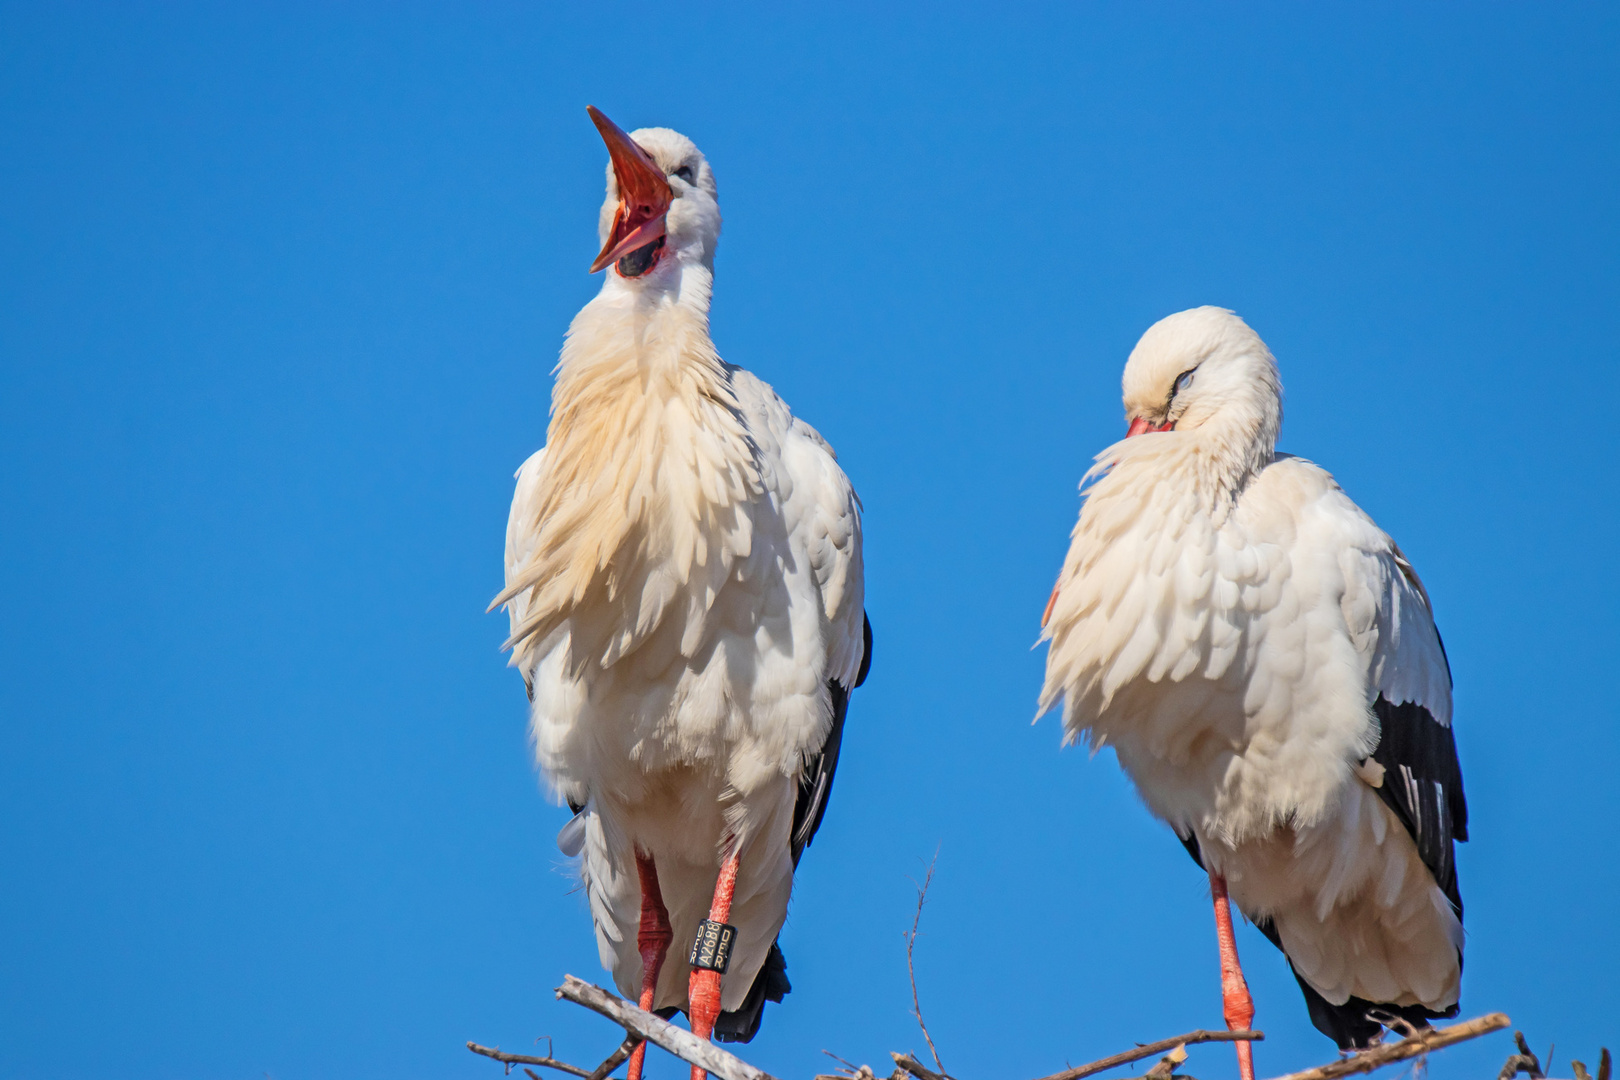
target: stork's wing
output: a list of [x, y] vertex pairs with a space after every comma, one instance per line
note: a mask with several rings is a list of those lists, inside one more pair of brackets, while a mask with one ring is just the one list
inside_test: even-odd
[[812, 426], [793, 418], [781, 441], [781, 468], [789, 483], [783, 511], [795, 536], [795, 546], [805, 549], [820, 597], [827, 624], [827, 675], [830, 681], [850, 690], [864, 675], [867, 635], [864, 625], [864, 571], [860, 503], [848, 478], [838, 464], [832, 448]]
[[733, 388], [759, 449], [762, 474], [777, 499], [793, 556], [806, 564], [822, 611], [823, 671], [828, 693], [828, 725], [818, 744], [804, 747], [791, 838], [795, 866], [823, 819], [837, 764], [850, 691], [864, 680], [871, 661], [871, 631], [864, 614], [864, 574], [860, 503], [831, 446], [812, 426], [795, 417], [769, 386], [744, 369], [732, 367]]
[[[507, 528], [505, 552], [505, 581], [509, 585], [533, 555], [538, 538], [536, 530], [537, 523], [534, 502], [536, 498], [546, 450], [542, 447], [529, 457], [515, 474], [516, 485]], [[513, 596], [506, 604], [513, 634], [527, 621], [529, 592], [525, 591]], [[533, 700], [532, 672], [529, 656], [533, 642], [527, 642], [514, 650], [510, 663], [522, 673], [529, 696]]]
[[838, 761], [845, 718], [852, 689], [861, 686], [870, 670], [873, 638], [869, 618], [863, 618], [863, 651], [859, 669], [852, 687], [845, 687], [836, 680], [829, 681], [828, 686], [833, 708], [832, 727], [821, 749], [808, 764], [800, 780], [791, 836], [791, 853], [796, 868], [803, 851], [812, 841], [824, 816]]
[[1452, 726], [1452, 683], [1448, 660], [1423, 585], [1400, 549], [1380, 533], [1381, 549], [1359, 550], [1347, 560], [1346, 617], [1368, 664], [1372, 706], [1379, 728], [1379, 742], [1361, 771], [1410, 834], [1431, 874], [1461, 917], [1462, 904], [1454, 860], [1454, 841], [1467, 841], [1467, 810]]
[[[761, 470], [779, 500], [794, 556], [806, 560], [821, 604], [830, 723], [818, 747], [806, 748], [798, 785], [790, 839], [790, 853], [795, 869], [825, 816], [838, 760], [851, 691], [863, 682], [870, 667], [872, 634], [864, 613], [864, 578], [859, 501], [830, 446], [812, 427], [795, 418], [770, 387], [745, 370], [732, 367], [733, 386], [760, 451]], [[757, 1033], [765, 1001], [779, 1001], [791, 989], [782, 952], [774, 943], [742, 1005], [718, 1018], [713, 1033], [718, 1041], [748, 1041]]]

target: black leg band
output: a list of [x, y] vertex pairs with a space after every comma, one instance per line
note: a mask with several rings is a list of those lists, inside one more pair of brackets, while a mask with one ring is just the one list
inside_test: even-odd
[[711, 970], [724, 974], [728, 968], [731, 951], [737, 928], [731, 925], [706, 919], [700, 923], [688, 957], [689, 966], [695, 969]]

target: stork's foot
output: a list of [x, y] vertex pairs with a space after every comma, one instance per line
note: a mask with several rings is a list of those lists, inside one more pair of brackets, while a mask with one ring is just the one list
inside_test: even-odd
[[[722, 860], [708, 921], [700, 925], [690, 958], [694, 961], [689, 979], [689, 1003], [688, 1012], [692, 1033], [707, 1041], [721, 1012], [721, 991], [722, 975], [729, 961], [730, 933], [729, 920], [740, 860], [735, 852]], [[706, 1080], [706, 1070], [694, 1065], [691, 1070], [691, 1080]], [[713, 962], [715, 967], [701, 966]]]
[[[643, 981], [639, 1004], [640, 1008], [650, 1012], [654, 1009], [657, 983], [673, 934], [662, 898], [654, 862], [651, 856], [637, 851], [636, 859], [642, 897], [638, 944], [643, 964]], [[641, 1080], [647, 1044], [643, 1041], [632, 1051], [627, 1072], [628, 1080]]]
[[[1230, 1031], [1248, 1030], [1252, 1023], [1255, 1010], [1238, 958], [1226, 882], [1221, 875], [1211, 872], [1210, 877], [1221, 965], [1223, 1016]], [[1250, 1041], [1238, 1041], [1235, 1045], [1242, 1080], [1254, 1080], [1253, 1049]]]

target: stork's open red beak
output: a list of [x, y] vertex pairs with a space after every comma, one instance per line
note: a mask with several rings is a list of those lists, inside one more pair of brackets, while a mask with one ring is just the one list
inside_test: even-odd
[[672, 191], [663, 173], [646, 152], [625, 132], [592, 105], [587, 110], [609, 150], [619, 190], [620, 202], [604, 247], [591, 266], [590, 272], [595, 273], [633, 251], [655, 241], [665, 235], [665, 217], [673, 198]]
[[1126, 438], [1130, 438], [1144, 433], [1171, 430], [1174, 426], [1173, 421], [1166, 421], [1161, 424], [1155, 425], [1145, 417], [1133, 417], [1129, 424]]

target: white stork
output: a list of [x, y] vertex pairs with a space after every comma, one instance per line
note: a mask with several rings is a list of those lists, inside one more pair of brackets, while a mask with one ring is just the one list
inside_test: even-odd
[[[1228, 898], [1288, 957], [1315, 1025], [1345, 1049], [1369, 1045], [1395, 1017], [1417, 1025], [1457, 1014], [1464, 933], [1452, 841], [1466, 839], [1466, 810], [1453, 733], [1450, 671], [1426, 591], [1401, 551], [1318, 465], [1274, 450], [1281, 421], [1281, 389], [1274, 357], [1250, 327], [1229, 311], [1205, 306], [1167, 317], [1146, 331], [1122, 375], [1128, 436], [1100, 453], [1083, 486], [1085, 501], [1042, 625], [1049, 648], [1040, 712], [1062, 703], [1066, 738], [1111, 747], [1151, 811], [1172, 827], [1209, 876], [1216, 915], [1225, 1019], [1232, 1030], [1247, 1029], [1254, 1013], [1235, 949]], [[1250, 1043], [1237, 1043], [1242, 1075], [1253, 1080]]]
[[[697, 1035], [746, 1042], [758, 1029], [764, 1000], [779, 1001], [790, 988], [776, 939], [785, 919], [796, 864], [826, 811], [850, 691], [863, 680], [869, 661], [859, 503], [830, 446], [759, 378], [721, 360], [709, 336], [708, 317], [720, 216], [711, 166], [688, 138], [661, 127], [626, 134], [593, 107], [589, 111], [611, 154], [594, 271], [609, 268], [601, 290], [572, 321], [557, 369], [546, 444], [519, 469], [506, 542], [506, 588], [495, 600], [510, 611], [512, 661], [529, 687], [536, 758], [550, 784], [577, 814], [557, 838], [565, 854], [577, 855], [602, 957], [621, 991], [666, 1015], [685, 1010]], [[644, 1047], [631, 1060], [631, 1080], [641, 1075]], [[682, 942], [670, 964], [663, 961], [671, 941]]]

